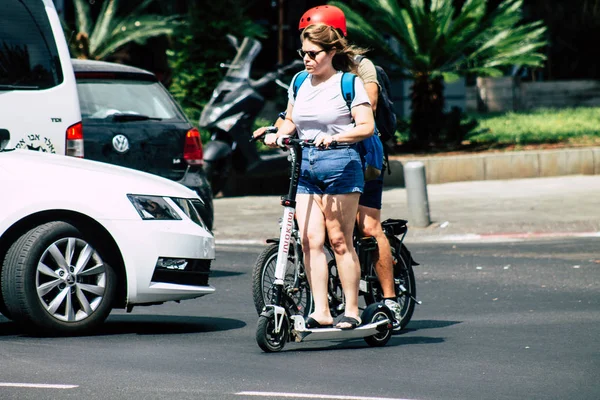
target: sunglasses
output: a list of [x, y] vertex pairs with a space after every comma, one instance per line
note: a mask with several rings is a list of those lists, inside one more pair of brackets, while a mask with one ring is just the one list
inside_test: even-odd
[[297, 51], [299, 55], [303, 60], [305, 56], [308, 55], [310, 59], [315, 60], [317, 55], [320, 53], [325, 51], [326, 50], [312, 51], [303, 51], [302, 49], [298, 49]]

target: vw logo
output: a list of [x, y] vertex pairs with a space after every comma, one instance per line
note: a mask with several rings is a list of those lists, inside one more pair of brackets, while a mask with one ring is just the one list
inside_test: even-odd
[[116, 151], [120, 153], [124, 153], [128, 151], [129, 149], [129, 143], [127, 137], [121, 134], [120, 134], [113, 136], [112, 142], [113, 146]]

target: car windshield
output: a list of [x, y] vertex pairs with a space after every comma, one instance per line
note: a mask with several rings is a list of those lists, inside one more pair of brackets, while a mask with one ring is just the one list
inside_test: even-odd
[[172, 99], [163, 86], [156, 82], [109, 79], [93, 79], [88, 80], [80, 80], [77, 84], [82, 117], [87, 118], [105, 119], [120, 116], [122, 121], [135, 120], [121, 117], [125, 115], [138, 115], [155, 119], [180, 119], [184, 118]]

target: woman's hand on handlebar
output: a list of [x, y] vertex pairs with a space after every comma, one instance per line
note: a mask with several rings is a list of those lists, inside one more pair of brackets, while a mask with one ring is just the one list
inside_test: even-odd
[[257, 140], [263, 136], [264, 136], [265, 132], [266, 131], [268, 127], [260, 127], [253, 132], [253, 141], [256, 140]]
[[273, 148], [278, 147], [276, 142], [277, 138], [277, 134], [272, 132], [277, 132], [277, 128], [272, 126], [268, 127], [261, 127], [257, 129], [253, 132], [253, 136], [251, 141], [259, 140], [263, 141], [266, 146]]
[[327, 149], [336, 147], [338, 143], [337, 142], [334, 138], [334, 136], [328, 135], [326, 136], [322, 136], [315, 139], [314, 142], [315, 147]]
[[277, 138], [278, 138], [277, 134], [271, 133], [270, 134], [266, 134], [264, 137], [264, 142], [268, 147], [275, 148], [280, 146], [277, 143]]

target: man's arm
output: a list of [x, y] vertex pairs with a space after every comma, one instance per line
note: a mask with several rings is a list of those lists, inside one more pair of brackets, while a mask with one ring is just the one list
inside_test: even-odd
[[379, 84], [377, 80], [377, 72], [375, 67], [372, 61], [367, 58], [363, 58], [359, 63], [357, 72], [363, 83], [370, 101], [372, 109], [374, 113], [376, 112], [378, 96], [379, 92]]
[[374, 113], [376, 112], [379, 89], [379, 85], [378, 84], [373, 82], [368, 82], [370, 83], [365, 83], [364, 86], [371, 104], [371, 107]]

